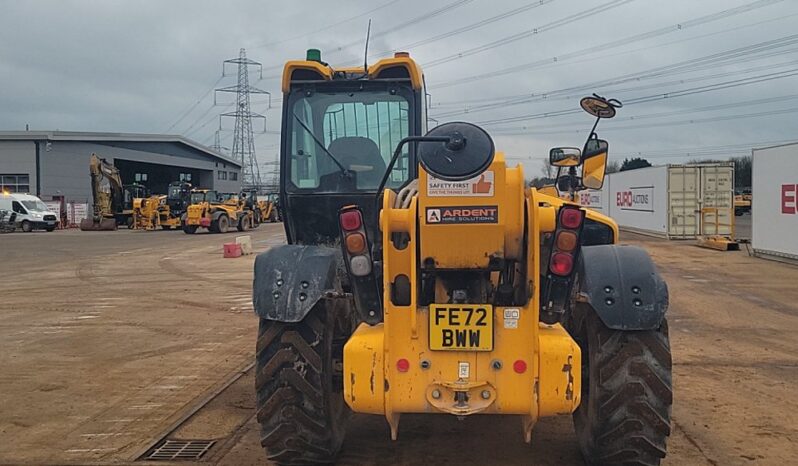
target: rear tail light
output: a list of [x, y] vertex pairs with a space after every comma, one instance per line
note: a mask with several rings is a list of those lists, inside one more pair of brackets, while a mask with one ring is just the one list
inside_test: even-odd
[[579, 229], [581, 225], [583, 219], [584, 213], [581, 209], [575, 208], [568, 208], [565, 206], [563, 206], [560, 211], [559, 222], [562, 227], [573, 230]]
[[568, 252], [572, 251], [576, 248], [578, 240], [576, 233], [569, 231], [561, 231], [557, 233], [555, 245], [558, 250]]
[[371, 261], [368, 256], [360, 255], [350, 258], [350, 270], [353, 275], [358, 276], [365, 276], [370, 274], [372, 269]]
[[367, 323], [373, 325], [382, 321], [383, 313], [382, 297], [380, 292], [382, 283], [378, 280], [379, 263], [374, 261], [371, 254], [371, 248], [362, 212], [356, 204], [343, 207], [339, 211], [339, 228], [341, 247], [344, 264], [347, 270], [352, 293], [355, 303], [355, 307], [361, 318]]
[[361, 214], [359, 210], [348, 210], [340, 213], [339, 217], [341, 226], [345, 231], [352, 231], [360, 229], [362, 225], [362, 218]]
[[549, 262], [549, 272], [560, 277], [567, 277], [572, 273], [574, 264], [575, 257], [578, 251], [579, 243], [579, 235], [581, 231], [585, 215], [585, 211], [577, 206], [569, 205], [563, 205], [560, 209], [558, 215], [558, 222], [554, 237], [551, 254]]
[[339, 221], [341, 230], [343, 251], [348, 265], [349, 272], [356, 277], [365, 277], [372, 273], [373, 266], [370, 254], [365, 228], [361, 211], [355, 206], [348, 206], [340, 210], [339, 215]]
[[351, 254], [359, 254], [366, 250], [366, 241], [364, 235], [358, 232], [353, 232], [347, 234], [345, 241], [347, 251]]
[[556, 252], [558, 253], [553, 254], [551, 261], [550, 269], [553, 274], [560, 276], [568, 276], [573, 269], [573, 257], [571, 254], [560, 252]]

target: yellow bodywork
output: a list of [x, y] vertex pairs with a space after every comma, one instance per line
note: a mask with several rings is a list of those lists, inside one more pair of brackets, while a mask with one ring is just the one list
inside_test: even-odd
[[[507, 168], [503, 154], [497, 153], [487, 172], [494, 185], [491, 196], [428, 196], [427, 186], [435, 181], [420, 167], [418, 194], [407, 209], [393, 207], [397, 193], [386, 189], [380, 218], [383, 252], [384, 322], [373, 326], [364, 323], [359, 326], [344, 347], [344, 394], [347, 404], [356, 412], [386, 415], [395, 439], [400, 413], [446, 413], [460, 416], [481, 413], [522, 415], [527, 442], [536, 419], [541, 417], [574, 412], [580, 401], [581, 355], [579, 346], [559, 324], [547, 325], [539, 322], [539, 271], [541, 267], [540, 240], [542, 234], [554, 231], [556, 209], [566, 201], [525, 188], [522, 167]], [[528, 287], [530, 297], [525, 306], [494, 306], [493, 311], [493, 349], [489, 351], [430, 351], [429, 307], [418, 304], [419, 261], [434, 261], [436, 269], [487, 269], [492, 259], [517, 259], [518, 268], [524, 267], [526, 283], [514, 283], [514, 287]], [[496, 223], [437, 224], [428, 222], [426, 211], [439, 208], [496, 209]], [[391, 285], [399, 275], [406, 275], [411, 283], [410, 304], [405, 306], [394, 305], [391, 300]], [[617, 239], [617, 224], [597, 212], [587, 211], [587, 217], [611, 225]], [[405, 233], [410, 237], [408, 245], [400, 250], [392, 241], [395, 233]], [[446, 291], [438, 288], [434, 302], [447, 303]], [[406, 372], [399, 370], [397, 363], [400, 359], [410, 361]], [[497, 271], [490, 274], [494, 286], [498, 282]], [[520, 360], [526, 370], [514, 370]], [[461, 393], [460, 402], [454, 402], [457, 391]]]
[[169, 206], [166, 201], [167, 195], [155, 195], [148, 198], [135, 198], [133, 201], [133, 208], [132, 212], [134, 229], [153, 230], [160, 228], [167, 228], [165, 229], [178, 228], [181, 226], [181, 219], [173, 215]]
[[205, 201], [189, 205], [186, 214], [186, 225], [210, 228], [215, 214], [221, 213], [229, 218], [229, 228], [234, 228], [242, 221], [246, 229], [255, 227], [253, 211], [243, 209], [237, 202], [219, 203]]
[[[286, 61], [282, 78], [282, 92], [287, 93], [290, 89], [291, 83], [306, 80], [330, 81], [334, 79], [334, 73], [332, 68], [316, 61], [300, 60]], [[405, 54], [398, 53], [395, 57], [383, 59], [368, 67], [368, 79], [379, 79], [381, 73], [386, 70], [397, 67], [402, 67], [406, 69], [413, 89], [421, 89], [423, 85], [423, 79], [421, 69], [410, 57]], [[353, 67], [349, 68], [336, 68], [334, 72], [353, 73], [363, 73], [364, 67]], [[305, 79], [299, 79], [293, 74], [297, 71], [304, 71], [312, 74], [313, 80], [306, 75]]]

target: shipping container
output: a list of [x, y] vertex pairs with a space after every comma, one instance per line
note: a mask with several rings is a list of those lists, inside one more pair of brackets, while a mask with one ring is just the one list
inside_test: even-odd
[[795, 234], [798, 230], [798, 143], [753, 150], [752, 191], [752, 244], [755, 255], [773, 258], [798, 259], [798, 238]]
[[733, 203], [734, 169], [732, 163], [716, 163], [712, 164], [665, 165], [607, 174], [602, 190], [588, 190], [580, 192], [580, 201], [582, 205], [601, 212], [613, 218], [623, 229], [675, 239], [693, 239], [700, 235], [733, 235]]

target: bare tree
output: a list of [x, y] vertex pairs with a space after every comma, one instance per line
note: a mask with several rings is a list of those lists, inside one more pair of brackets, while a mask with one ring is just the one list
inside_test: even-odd
[[613, 161], [608, 161], [606, 167], [606, 172], [607, 174], [611, 173], [615, 173], [619, 171], [620, 169], [620, 162], [616, 160], [611, 160]]

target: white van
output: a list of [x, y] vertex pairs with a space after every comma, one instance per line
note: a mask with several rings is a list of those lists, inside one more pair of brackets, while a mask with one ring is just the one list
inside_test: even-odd
[[49, 231], [53, 231], [58, 225], [59, 221], [54, 213], [48, 210], [47, 206], [37, 197], [29, 194], [0, 193], [0, 210], [5, 210], [16, 213], [16, 217], [15, 222], [16, 226], [26, 232], [32, 231], [36, 229], [43, 229]]

